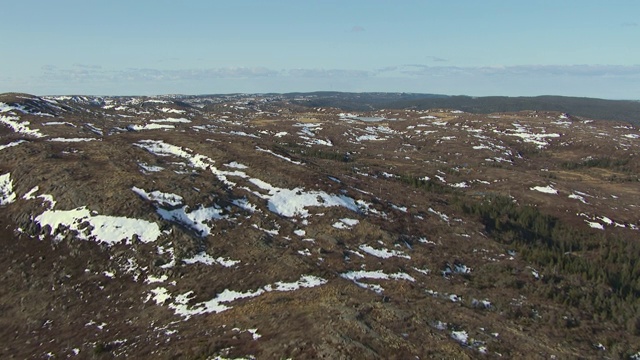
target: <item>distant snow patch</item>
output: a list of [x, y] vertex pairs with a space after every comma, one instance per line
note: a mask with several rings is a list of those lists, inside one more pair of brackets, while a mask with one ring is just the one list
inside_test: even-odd
[[0, 124], [4, 124], [11, 128], [15, 132], [39, 138], [46, 137], [37, 129], [33, 129], [29, 128], [30, 122], [27, 121], [19, 122], [19, 117], [15, 116], [4, 116], [0, 115]]
[[468, 334], [466, 331], [462, 330], [458, 331], [452, 331], [451, 333], [451, 337], [455, 340], [463, 344], [467, 344], [468, 340]]
[[261, 147], [256, 147], [256, 150], [262, 152], [268, 153], [276, 157], [294, 164], [299, 165], [303, 165], [303, 163], [301, 162], [292, 160], [292, 159], [276, 153], [270, 150], [259, 148]]
[[47, 141], [58, 142], [85, 142], [97, 140], [96, 138], [62, 138], [58, 137], [56, 138], [52, 138]]
[[[277, 282], [272, 285], [267, 285], [254, 291], [250, 290], [245, 292], [240, 292], [226, 289], [222, 292], [216, 295], [213, 299], [203, 302], [197, 303], [191, 306], [187, 304], [193, 298], [192, 291], [182, 294], [176, 296], [173, 303], [169, 304], [169, 308], [173, 309], [175, 313], [187, 319], [195, 315], [210, 313], [219, 313], [232, 308], [227, 304], [236, 300], [256, 297], [268, 292], [279, 291], [279, 292], [292, 291], [302, 288], [307, 288], [316, 287], [327, 283], [327, 280], [311, 275], [303, 275], [299, 280], [291, 283], [283, 282]], [[162, 297], [163, 302], [167, 300], [167, 297]]]
[[32, 196], [39, 190], [39, 186], [36, 186], [23, 195], [23, 199], [28, 200], [34, 199], [36, 197]]
[[255, 138], [259, 138], [259, 136], [252, 134], [247, 133], [243, 131], [230, 131], [229, 134], [234, 135], [249, 137]]
[[131, 125], [127, 126], [127, 129], [133, 131], [151, 130], [162, 129], [173, 129], [176, 127], [173, 125], [167, 125], [152, 123], [153, 124], [137, 125]]
[[373, 135], [369, 134], [367, 135], [362, 135], [355, 138], [357, 139], [354, 139], [358, 142], [363, 141], [378, 141], [387, 140], [384, 138], [380, 138], [376, 135]]
[[65, 125], [75, 127], [75, 125], [69, 122], [53, 121], [51, 122], [46, 122], [41, 124], [44, 126], [48, 126]]
[[149, 165], [145, 163], [138, 163], [138, 167], [139, 165], [141, 167], [143, 171], [148, 172], [158, 172], [164, 170], [164, 168], [160, 166], [150, 165]]
[[[53, 209], [55, 207], [56, 203], [56, 202], [51, 195], [47, 194], [43, 194], [36, 197], [40, 198], [44, 201], [49, 203], [49, 209]], [[39, 188], [40, 187], [36, 186], [30, 190], [25, 194], [23, 195], [23, 199], [28, 200], [32, 200], [37, 198], [33, 195], [40, 190], [39, 189]]]
[[268, 206], [270, 211], [286, 217], [293, 217], [297, 215], [303, 217], [310, 216], [307, 208], [312, 206], [325, 207], [341, 206], [356, 212], [358, 211], [358, 207], [352, 198], [342, 195], [330, 195], [321, 191], [304, 191], [300, 188], [288, 189], [280, 188], [276, 188], [258, 179], [250, 179], [250, 181], [259, 187], [270, 192], [268, 199]]
[[16, 146], [27, 141], [23, 140], [17, 140], [19, 141], [12, 142], [8, 144], [4, 145], [0, 145], [0, 150], [3, 150], [7, 148]]
[[155, 123], [191, 123], [191, 120], [184, 118], [167, 118], [163, 119], [158, 119], [150, 120], [150, 122]]
[[604, 226], [601, 224], [597, 222], [594, 222], [586, 220], [585, 221], [590, 227], [595, 229], [604, 230]]
[[176, 109], [172, 108], [165, 107], [161, 108], [159, 110], [165, 113], [173, 113], [180, 114], [185, 113], [185, 110]]
[[428, 211], [440, 217], [443, 221], [448, 222], [450, 221], [450, 217], [445, 214], [441, 212], [439, 212], [431, 208], [429, 208]]
[[368, 271], [361, 270], [357, 271], [351, 271], [344, 273], [340, 274], [341, 277], [351, 281], [360, 287], [372, 290], [380, 294], [385, 290], [380, 285], [374, 284], [369, 284], [359, 281], [363, 279], [380, 280], [404, 280], [412, 282], [415, 282], [415, 279], [406, 273], [400, 272], [392, 274], [385, 274], [382, 270], [372, 271]]
[[222, 257], [219, 257], [215, 259], [210, 255], [204, 252], [201, 252], [190, 258], [184, 259], [183, 260], [184, 263], [189, 264], [201, 263], [206, 265], [210, 265], [217, 264], [226, 267], [233, 267], [241, 262], [237, 260], [226, 259]]
[[0, 206], [7, 205], [16, 201], [16, 195], [13, 189], [13, 182], [10, 173], [5, 174], [0, 176]]
[[146, 284], [159, 283], [168, 280], [168, 276], [166, 275], [161, 275], [160, 277], [152, 276], [154, 275], [149, 275], [145, 281]]
[[539, 186], [531, 187], [530, 190], [536, 191], [548, 194], [558, 194], [558, 190], [554, 189], [550, 185], [545, 187]]
[[158, 156], [175, 156], [183, 158], [189, 161], [193, 167], [204, 169], [213, 164], [213, 160], [205, 156], [197, 154], [192, 154], [192, 150], [165, 143], [161, 141], [151, 140], [142, 140], [134, 144], [134, 145], [142, 148]]
[[[549, 145], [549, 142], [546, 141], [546, 139], [551, 138], [556, 138], [560, 137], [560, 134], [554, 133], [533, 133], [523, 125], [516, 123], [512, 124], [516, 129], [503, 134], [521, 138], [524, 142], [533, 143], [539, 148], [543, 148]], [[495, 133], [500, 131], [494, 130]]]
[[376, 249], [368, 245], [364, 244], [359, 246], [359, 249], [370, 255], [381, 258], [385, 258], [398, 257], [408, 259], [412, 258], [410, 256], [405, 254], [402, 252], [395, 250], [389, 250], [384, 248], [382, 249]]
[[568, 195], [568, 198], [574, 199], [578, 200], [584, 204], [588, 204], [588, 203], [584, 197], [576, 193], [575, 193]]
[[344, 218], [339, 220], [341, 221], [336, 222], [332, 225], [334, 228], [343, 229], [348, 229], [358, 224], [359, 222], [360, 221], [356, 219]]
[[157, 305], [161, 305], [171, 298], [171, 296], [166, 288], [162, 287], [158, 287], [151, 290], [150, 291], [150, 295], [145, 302], [151, 299], [155, 300], [154, 301]]
[[238, 207], [252, 213], [258, 210], [256, 205], [253, 204], [249, 202], [249, 200], [245, 198], [240, 198], [242, 199], [236, 199], [232, 201], [233, 204]]
[[211, 231], [211, 227], [205, 223], [214, 220], [218, 220], [227, 218], [223, 214], [224, 210], [216, 206], [210, 207], [205, 207], [201, 205], [197, 209], [190, 211], [186, 205], [178, 209], [169, 210], [161, 208], [157, 208], [157, 213], [164, 219], [170, 221], [174, 221], [190, 228], [198, 233], [203, 237], [210, 235]]
[[[136, 235], [141, 242], [150, 242], [154, 241], [161, 235], [161, 231], [156, 223], [150, 222], [144, 220], [113, 216], [98, 215], [94, 212], [90, 211], [85, 207], [81, 207], [73, 210], [48, 210], [37, 216], [35, 220], [42, 227], [49, 225], [52, 233], [61, 226], [77, 231], [77, 238], [84, 240], [92, 240], [98, 242], [102, 242], [111, 245], [124, 240], [130, 241]], [[62, 240], [62, 235], [58, 234], [56, 239]]]
[[457, 262], [453, 264], [453, 269], [449, 263], [447, 263], [443, 270], [442, 269], [441, 273], [443, 277], [447, 277], [452, 274], [454, 273], [461, 274], [469, 274], [472, 272], [472, 268], [469, 267], [461, 263]]
[[144, 190], [134, 186], [131, 190], [137, 194], [144, 199], [155, 202], [163, 206], [178, 206], [182, 204], [183, 200], [181, 196], [175, 194], [169, 193], [164, 193], [159, 191], [155, 191], [148, 193]]
[[234, 161], [223, 165], [231, 168], [242, 169], [246, 169], [249, 167], [247, 166], [242, 164]]

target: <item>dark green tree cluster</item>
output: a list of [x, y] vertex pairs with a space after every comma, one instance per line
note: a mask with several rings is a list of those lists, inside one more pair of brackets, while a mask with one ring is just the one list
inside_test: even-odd
[[353, 161], [352, 156], [348, 153], [325, 151], [317, 149], [308, 149], [310, 150], [303, 151], [302, 154], [303, 155], [310, 157], [328, 160], [338, 161], [345, 162], [349, 162]]
[[[409, 175], [404, 175], [396, 179], [416, 188], [435, 194], [447, 194], [449, 204], [457, 211], [476, 218], [482, 223], [487, 234], [508, 249], [515, 250], [522, 259], [535, 266], [541, 276], [539, 281], [524, 283], [519, 279], [507, 280], [514, 275], [509, 273], [497, 274], [505, 279], [493, 279], [492, 284], [511, 284], [521, 290], [546, 298], [564, 306], [579, 311], [583, 317], [595, 321], [610, 322], [632, 334], [640, 335], [640, 242], [596, 230], [572, 226], [556, 217], [545, 213], [535, 206], [518, 204], [510, 197], [498, 194], [488, 193], [471, 196], [441, 184]], [[579, 326], [579, 321], [573, 321], [570, 326]]]
[[631, 172], [632, 170], [629, 166], [629, 159], [613, 159], [609, 157], [602, 157], [600, 158], [592, 158], [588, 159], [578, 162], [563, 162], [561, 165], [562, 168], [568, 170], [576, 170], [586, 168], [600, 168], [617, 170], [623, 172]]
[[[462, 212], [475, 216], [480, 220], [491, 237], [517, 251], [522, 258], [538, 267], [543, 277], [532, 290], [539, 294], [565, 305], [577, 308], [602, 320], [612, 320], [620, 325], [634, 327], [636, 322], [628, 326], [630, 319], [640, 319], [640, 304], [637, 300], [640, 296], [640, 243], [615, 236], [609, 236], [586, 229], [582, 230], [566, 224], [557, 218], [542, 212], [534, 206], [516, 204], [511, 198], [504, 196], [494, 196], [480, 201], [458, 198], [454, 201], [454, 205]], [[634, 331], [640, 333], [640, 326]]]
[[433, 193], [446, 194], [452, 193], [456, 190], [448, 186], [429, 180], [411, 175], [406, 175], [406, 174], [398, 177], [397, 179], [404, 183], [417, 188]]
[[298, 157], [323, 159], [344, 162], [352, 162], [353, 158], [352, 154], [345, 152], [327, 151], [319, 149], [304, 147], [294, 143], [286, 143], [273, 146], [273, 151], [275, 152], [287, 154], [290, 156], [294, 154]]

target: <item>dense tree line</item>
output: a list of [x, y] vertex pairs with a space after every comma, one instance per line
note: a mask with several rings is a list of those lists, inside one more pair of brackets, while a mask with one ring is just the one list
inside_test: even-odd
[[604, 157], [600, 158], [591, 158], [578, 162], [563, 162], [560, 167], [567, 170], [574, 170], [586, 168], [599, 168], [612, 169], [624, 172], [631, 172], [631, 170], [628, 166], [629, 162], [629, 159], [613, 159], [609, 157]]
[[349, 162], [353, 161], [353, 155], [347, 152], [328, 151], [312, 148], [304, 147], [297, 144], [289, 143], [285, 143], [285, 144], [273, 146], [273, 150], [276, 152], [288, 154], [289, 155], [294, 154], [299, 157], [314, 158], [336, 161], [345, 162]]
[[487, 233], [497, 241], [516, 250], [522, 258], [541, 269], [542, 279], [534, 291], [551, 299], [592, 314], [600, 319], [609, 319], [626, 326], [631, 321], [630, 330], [640, 333], [640, 306], [636, 300], [640, 295], [640, 262], [637, 258], [640, 254], [640, 246], [637, 241], [596, 233], [587, 229], [583, 230], [563, 223], [560, 219], [543, 213], [536, 207], [518, 204], [508, 197], [502, 196], [494, 196], [480, 201], [471, 201], [458, 197], [454, 204], [460, 211], [478, 218], [484, 226]]
[[[541, 279], [525, 287], [521, 282], [497, 279], [501, 283], [531, 292], [560, 304], [579, 310], [582, 315], [596, 321], [612, 322], [633, 334], [640, 335], [640, 259], [640, 242], [586, 228], [578, 228], [542, 211], [535, 206], [519, 204], [511, 198], [503, 195], [487, 193], [476, 197], [468, 195], [444, 185], [411, 176], [400, 176], [399, 180], [414, 187], [438, 194], [449, 194], [448, 201], [454, 210], [475, 218], [483, 224], [486, 233], [494, 240], [515, 251], [528, 263], [536, 267]], [[579, 320], [573, 319], [567, 326], [577, 326]], [[506, 277], [514, 276], [508, 272], [497, 276]]]

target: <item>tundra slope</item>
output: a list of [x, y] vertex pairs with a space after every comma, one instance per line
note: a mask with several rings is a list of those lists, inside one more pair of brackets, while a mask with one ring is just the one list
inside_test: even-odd
[[31, 358], [62, 357], [261, 358], [381, 358], [572, 357], [630, 357], [640, 351], [640, 312], [635, 297], [640, 294], [638, 251], [638, 156], [640, 131], [628, 123], [597, 121], [556, 112], [525, 112], [476, 115], [454, 110], [382, 110], [349, 114], [335, 108], [308, 108], [279, 95], [246, 95], [190, 97], [39, 97], [23, 94], [3, 94], [0, 103], [0, 212], [2, 249], [0, 267], [1, 346], [2, 357]]

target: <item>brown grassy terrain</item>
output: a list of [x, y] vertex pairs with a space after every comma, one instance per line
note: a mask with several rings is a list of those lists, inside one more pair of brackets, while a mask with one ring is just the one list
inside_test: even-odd
[[[640, 352], [640, 309], [636, 300], [640, 293], [638, 253], [639, 130], [625, 123], [590, 120], [554, 112], [526, 112], [477, 115], [448, 110], [384, 110], [345, 115], [340, 109], [303, 107], [279, 98], [193, 98], [179, 101], [171, 98], [45, 98], [12, 94], [0, 96], [5, 108], [0, 114], [0, 174], [13, 182], [0, 191], [15, 194], [15, 200], [0, 207], [0, 353], [3, 358], [297, 358], [571, 358], [624, 358]], [[158, 229], [158, 236], [147, 242], [142, 232], [107, 241], [122, 229], [127, 218]], [[176, 204], [142, 196], [131, 189], [181, 197]], [[73, 211], [85, 207], [91, 215], [68, 221]], [[293, 286], [305, 276], [323, 280], [319, 283]], [[45, 224], [43, 216], [55, 216], [62, 224]], [[358, 121], [357, 116], [386, 118], [377, 122]], [[40, 131], [41, 138], [27, 132], [23, 126]]]

